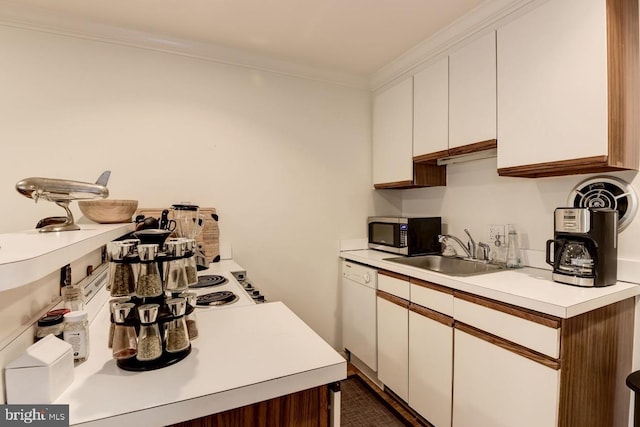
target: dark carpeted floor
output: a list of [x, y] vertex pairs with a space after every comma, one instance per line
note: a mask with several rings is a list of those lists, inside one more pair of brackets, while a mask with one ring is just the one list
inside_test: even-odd
[[366, 384], [356, 374], [341, 382], [341, 427], [366, 427], [383, 426], [385, 427], [404, 426], [405, 422], [384, 404]]

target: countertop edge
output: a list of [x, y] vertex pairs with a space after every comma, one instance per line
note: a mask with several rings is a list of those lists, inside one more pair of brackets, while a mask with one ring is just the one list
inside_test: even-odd
[[[596, 289], [610, 289], [611, 292], [596, 298], [589, 299], [570, 305], [555, 304], [551, 302], [520, 295], [515, 292], [511, 293], [468, 282], [464, 277], [455, 277], [378, 259], [384, 257], [390, 258], [394, 255], [366, 249], [362, 250], [344, 251], [340, 253], [340, 258], [377, 268], [383, 269], [419, 279], [431, 282], [457, 290], [488, 298], [561, 318], [570, 318], [610, 304], [640, 295], [640, 286], [635, 284], [620, 282], [612, 287], [600, 288]], [[538, 269], [527, 268], [522, 270], [521, 274]], [[576, 292], [581, 292], [590, 288], [584, 288], [570, 287], [576, 289]], [[570, 285], [557, 284], [557, 286], [568, 286]], [[372, 257], [373, 252], [376, 256]]]
[[[346, 361], [343, 362], [301, 373], [258, 383], [222, 392], [199, 397], [119, 415], [76, 424], [73, 426], [110, 427], [116, 424], [129, 425], [162, 426], [187, 421], [256, 403], [331, 383], [345, 379], [347, 371]], [[184, 413], [190, 413], [190, 418], [183, 417]]]

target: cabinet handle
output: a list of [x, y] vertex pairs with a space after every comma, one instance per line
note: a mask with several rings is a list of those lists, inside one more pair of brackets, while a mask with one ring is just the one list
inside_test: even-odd
[[409, 308], [410, 302], [404, 299], [388, 293], [383, 291], [377, 290], [376, 294], [377, 296], [378, 297], [397, 305], [407, 309]]
[[486, 332], [460, 322], [456, 321], [454, 323], [454, 328], [460, 331], [477, 338], [516, 354], [555, 370], [560, 370], [561, 366], [561, 363], [559, 359], [554, 359], [536, 352], [528, 348], [504, 339], [493, 335]]

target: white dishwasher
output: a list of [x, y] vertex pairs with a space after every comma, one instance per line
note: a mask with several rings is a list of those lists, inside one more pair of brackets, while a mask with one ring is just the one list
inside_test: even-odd
[[348, 261], [342, 261], [342, 312], [343, 346], [347, 350], [375, 372], [377, 371], [376, 297], [377, 283], [377, 270]]

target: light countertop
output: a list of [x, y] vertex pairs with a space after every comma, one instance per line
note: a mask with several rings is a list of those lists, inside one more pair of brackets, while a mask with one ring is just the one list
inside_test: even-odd
[[196, 311], [199, 335], [192, 343], [192, 352], [186, 358], [171, 366], [149, 372], [129, 372], [118, 368], [107, 346], [109, 316], [107, 304], [102, 308], [90, 326], [91, 352], [89, 359], [75, 368], [73, 384], [53, 403], [70, 405], [70, 424], [98, 426], [129, 425], [162, 426], [212, 414], [337, 381], [346, 378], [346, 360], [280, 301], [221, 310]]
[[529, 268], [525, 268], [464, 277], [451, 276], [384, 260], [398, 256], [396, 255], [374, 250], [355, 250], [341, 252], [340, 256], [345, 259], [409, 276], [488, 298], [562, 318], [569, 318], [622, 300], [640, 295], [640, 285], [622, 282], [607, 287], [587, 288], [566, 285], [554, 282], [551, 278], [552, 272], [548, 270]]

